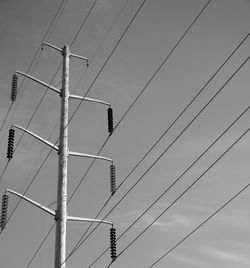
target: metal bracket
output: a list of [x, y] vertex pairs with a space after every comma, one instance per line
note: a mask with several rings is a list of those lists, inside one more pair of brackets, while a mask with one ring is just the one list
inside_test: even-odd
[[43, 142], [44, 143], [57, 151], [59, 151], [59, 147], [48, 141], [35, 134], [28, 130], [24, 128], [14, 124], [12, 126], [18, 129], [22, 130], [27, 133], [34, 137], [35, 138]]
[[31, 199], [17, 192], [13, 191], [9, 189], [6, 189], [6, 192], [9, 192], [15, 195], [20, 197], [30, 203], [46, 212], [55, 217], [56, 215], [56, 213], [52, 210]]
[[46, 87], [59, 94], [61, 94], [61, 91], [55, 87], [52, 86], [36, 78], [25, 73], [21, 72], [17, 70], [16, 71], [15, 73], [17, 73], [31, 79], [32, 80]]

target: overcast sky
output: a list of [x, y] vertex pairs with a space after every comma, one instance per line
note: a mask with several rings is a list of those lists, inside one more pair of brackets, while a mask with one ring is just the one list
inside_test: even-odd
[[[71, 52], [89, 58], [91, 64], [86, 68], [86, 62], [76, 59], [70, 60], [70, 91], [83, 96], [90, 87], [88, 97], [104, 100], [111, 103], [114, 110], [114, 124], [121, 122], [106, 144], [100, 155], [114, 159], [117, 171], [117, 185], [127, 178], [98, 217], [103, 218], [134, 184], [138, 179], [143, 178], [106, 219], [114, 222], [118, 236], [132, 224], [207, 148], [248, 106], [250, 98], [249, 81], [250, 66], [248, 61], [242, 67], [224, 87], [225, 83], [249, 56], [250, 37], [246, 39], [226, 64], [132, 174], [127, 176], [134, 167], [160, 137], [250, 31], [250, 0], [212, 0], [152, 80], [150, 79], [208, 1], [201, 0], [147, 0], [92, 86], [93, 81], [141, 4], [143, 0], [98, 0], [79, 33], [80, 27], [94, 2], [93, 0], [66, 0], [44, 40], [58, 47], [72, 44]], [[11, 161], [7, 166], [6, 152], [8, 133], [11, 124], [22, 126], [52, 142], [57, 141], [60, 100], [57, 94], [32, 81], [25, 80], [20, 89], [15, 103], [10, 107], [11, 77], [15, 70], [26, 72], [34, 58], [29, 74], [60, 88], [61, 70], [56, 74], [62, 59], [60, 53], [46, 46], [41, 53], [38, 48], [62, 0], [0, 0], [0, 82], [0, 144], [1, 148], [0, 165], [0, 194], [6, 187], [22, 194], [34, 179], [25, 195], [47, 206], [56, 200], [57, 174], [57, 154], [32, 137], [16, 130], [15, 144], [21, 138]], [[250, 137], [248, 133], [181, 198], [165, 213], [114, 262], [112, 267], [123, 268], [132, 267], [147, 268], [249, 183], [250, 167]], [[249, 210], [250, 190], [246, 190], [201, 228], [158, 263], [154, 267], [189, 268], [193, 267], [212, 268], [245, 268], [250, 266], [250, 214]], [[53, 217], [22, 200], [0, 236], [0, 268], [27, 267], [45, 268], [54, 266], [54, 229], [31, 263], [33, 256], [54, 222]], [[158, 216], [249, 128], [250, 117], [249, 110], [216, 143], [132, 228], [117, 241], [118, 254]], [[71, 150], [89, 154], [96, 154], [108, 136], [106, 107], [100, 104], [82, 103], [70, 122], [69, 129], [69, 145]], [[97, 160], [68, 204], [68, 215], [94, 218], [109, 196], [109, 163]], [[101, 225], [67, 261], [67, 268], [88, 267], [109, 245], [109, 226]], [[68, 165], [68, 192], [70, 196], [78, 185], [92, 161], [88, 159], [70, 157]], [[67, 223], [67, 255], [89, 225], [84, 223]], [[220, 92], [181, 136], [173, 143], [175, 139], [221, 87]], [[109, 251], [91, 267], [107, 267], [111, 261]], [[10, 194], [9, 215], [20, 199]], [[171, 143], [171, 147], [144, 176], [146, 171]], [[120, 120], [144, 87], [145, 90], [124, 118]], [[70, 100], [70, 115], [72, 115], [79, 102]], [[23, 79], [19, 75], [19, 86]]]

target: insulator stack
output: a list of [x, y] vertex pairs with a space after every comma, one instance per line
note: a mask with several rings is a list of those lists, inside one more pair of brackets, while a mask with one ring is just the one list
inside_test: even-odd
[[14, 139], [15, 131], [12, 127], [9, 131], [8, 141], [7, 156], [7, 157], [9, 160], [12, 159], [13, 155], [14, 143]]
[[7, 216], [8, 204], [8, 197], [7, 193], [5, 193], [2, 198], [1, 216], [0, 224], [1, 230], [5, 229], [6, 224], [7, 220]]
[[111, 257], [113, 263], [115, 261], [117, 256], [116, 255], [116, 232], [115, 228], [111, 228], [110, 231], [110, 241]]
[[110, 106], [108, 109], [108, 131], [110, 135], [113, 133], [113, 110]]
[[110, 189], [112, 196], [116, 191], [116, 170], [114, 165], [112, 165], [114, 164], [110, 165]]
[[17, 84], [18, 78], [16, 74], [15, 73], [12, 77], [12, 81], [11, 94], [11, 100], [13, 103], [16, 99], [17, 93]]

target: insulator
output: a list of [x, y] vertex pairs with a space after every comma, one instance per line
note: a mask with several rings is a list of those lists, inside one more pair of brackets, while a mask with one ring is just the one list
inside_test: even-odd
[[10, 159], [13, 157], [14, 141], [15, 130], [12, 127], [9, 131], [8, 141], [7, 154], [7, 158]]
[[11, 101], [15, 101], [16, 100], [17, 92], [17, 85], [18, 77], [15, 73], [12, 77], [12, 81], [11, 94]]
[[112, 196], [116, 191], [116, 170], [114, 165], [112, 163], [110, 166], [110, 189]]
[[113, 130], [113, 110], [110, 106], [108, 109], [108, 131], [110, 135], [112, 134]]
[[2, 198], [1, 216], [0, 225], [2, 231], [5, 228], [7, 220], [7, 216], [8, 204], [8, 197], [7, 193], [5, 193]]
[[114, 262], [117, 256], [116, 255], [116, 232], [115, 228], [111, 228], [110, 231], [110, 242], [111, 256], [112, 262]]

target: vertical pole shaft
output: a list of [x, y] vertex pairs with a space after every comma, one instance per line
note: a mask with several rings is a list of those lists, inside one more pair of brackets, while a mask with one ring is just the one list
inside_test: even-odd
[[62, 54], [63, 54], [63, 62], [62, 79], [61, 102], [61, 109], [60, 132], [59, 148], [58, 167], [57, 206], [56, 217], [56, 227], [55, 250], [55, 268], [66, 268], [66, 262], [65, 264], [66, 254], [66, 233], [67, 211], [67, 168], [68, 146], [68, 110], [69, 88], [69, 55], [70, 51], [68, 46], [64, 46]]

